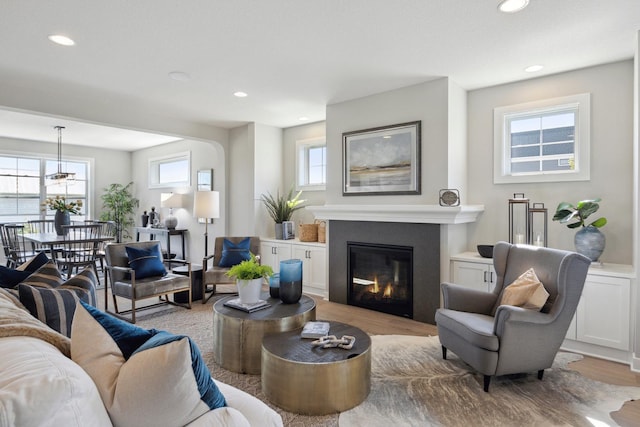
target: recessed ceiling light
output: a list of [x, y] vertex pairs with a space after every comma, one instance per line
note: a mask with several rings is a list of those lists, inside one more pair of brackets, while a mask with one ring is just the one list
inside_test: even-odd
[[234, 93], [234, 96], [241, 98], [249, 96], [248, 95], [248, 94], [244, 92], [240, 91], [238, 91]]
[[514, 13], [522, 10], [529, 4], [529, 0], [503, 0], [499, 3], [498, 8], [501, 12], [510, 13]]
[[48, 39], [53, 42], [60, 45], [67, 46], [71, 46], [75, 45], [75, 41], [70, 38], [66, 36], [62, 35], [53, 34], [48, 36]]
[[536, 72], [542, 70], [544, 67], [541, 65], [532, 65], [530, 66], [525, 68], [524, 71], [527, 72]]
[[309, 119], [308, 117], [304, 116], [298, 118], [300, 119], [298, 120], [303, 121], [308, 121]]
[[180, 71], [173, 71], [169, 73], [168, 72], [169, 77], [174, 80], [179, 81], [190, 81], [191, 79], [190, 75], [184, 72]]

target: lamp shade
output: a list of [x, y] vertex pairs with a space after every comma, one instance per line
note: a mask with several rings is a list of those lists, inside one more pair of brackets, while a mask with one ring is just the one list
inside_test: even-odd
[[194, 216], [198, 218], [205, 218], [209, 219], [214, 218], [220, 218], [219, 191], [196, 191], [194, 199]]
[[161, 193], [161, 207], [166, 208], [183, 208], [183, 195], [175, 193]]

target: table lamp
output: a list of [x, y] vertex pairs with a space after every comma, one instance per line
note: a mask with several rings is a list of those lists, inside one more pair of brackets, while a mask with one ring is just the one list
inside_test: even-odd
[[165, 226], [169, 229], [176, 229], [178, 222], [177, 218], [173, 214], [173, 208], [181, 208], [183, 204], [182, 195], [174, 193], [161, 193], [161, 207], [170, 209], [169, 214], [164, 220]]
[[219, 191], [196, 191], [194, 199], [194, 216], [197, 218], [205, 218], [205, 250], [204, 257], [208, 256], [208, 225], [209, 219], [220, 218]]

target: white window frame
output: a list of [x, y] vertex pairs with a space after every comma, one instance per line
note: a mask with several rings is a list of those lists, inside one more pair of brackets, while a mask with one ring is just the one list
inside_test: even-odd
[[[513, 183], [561, 182], [572, 181], [590, 181], [590, 93], [573, 95], [508, 106], [494, 108], [494, 184]], [[508, 124], [509, 118], [560, 111], [567, 108], [577, 108], [574, 139], [574, 169], [569, 171], [543, 171], [511, 174], [510, 170], [511, 160], [511, 144]]]
[[[148, 188], [186, 187], [190, 186], [191, 178], [191, 164], [190, 151], [189, 151], [151, 158], [148, 161]], [[161, 169], [163, 165], [174, 163], [182, 162], [187, 161], [187, 169], [181, 180], [165, 180], [161, 175]]]
[[[326, 168], [326, 156], [325, 159], [325, 169], [324, 173], [325, 179], [325, 183], [321, 184], [309, 184], [309, 175], [308, 152], [309, 148], [324, 147], [326, 151], [326, 137], [321, 137], [311, 138], [296, 141], [296, 151], [295, 155], [296, 163], [296, 190], [301, 191], [322, 191], [326, 189], [326, 177], [327, 173]], [[304, 154], [304, 160], [301, 162], [301, 154]]]

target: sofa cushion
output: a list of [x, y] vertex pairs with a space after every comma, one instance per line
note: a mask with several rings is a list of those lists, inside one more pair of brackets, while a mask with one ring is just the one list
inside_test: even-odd
[[112, 425], [95, 385], [84, 370], [52, 345], [38, 338], [25, 336], [0, 337], [0, 354], [2, 354], [2, 366], [0, 378], [0, 426], [60, 426], [77, 427], [94, 426], [99, 427]]
[[48, 257], [43, 253], [40, 253], [15, 269], [4, 266], [0, 266], [0, 287], [7, 288], [13, 288], [26, 279], [33, 273], [49, 261]]
[[118, 319], [85, 304], [81, 303], [76, 310], [71, 337], [71, 358], [85, 369], [94, 381], [101, 395], [106, 408], [115, 425], [143, 425], [166, 426], [186, 425], [212, 409], [226, 405], [225, 399], [213, 381], [196, 345], [187, 336], [177, 336], [161, 331], [144, 329]]
[[235, 244], [226, 238], [223, 241], [223, 248], [220, 260], [218, 264], [219, 267], [231, 267], [241, 263], [242, 261], [251, 259], [250, 252], [250, 236]]
[[159, 244], [148, 249], [126, 246], [125, 248], [130, 266], [135, 272], [135, 279], [141, 279], [156, 276], [165, 276], [167, 273], [166, 269], [163, 263], [163, 259]]
[[20, 302], [27, 308], [32, 315], [58, 332], [69, 337], [71, 333], [71, 326], [77, 302], [81, 300], [93, 306], [96, 305], [95, 287], [97, 282], [97, 277], [91, 268], [87, 268], [60, 285], [51, 289], [22, 284], [18, 285]]
[[494, 317], [482, 314], [465, 312], [442, 308], [437, 310], [435, 319], [439, 328], [444, 328], [454, 333], [466, 341], [477, 347], [492, 351], [497, 351], [500, 345], [498, 337], [494, 333]]
[[54, 288], [65, 282], [54, 261], [49, 261], [39, 268], [20, 283], [27, 285], [43, 288]]

